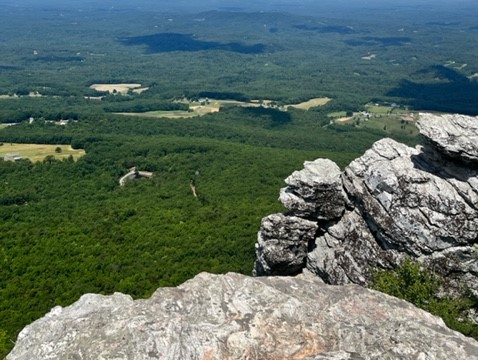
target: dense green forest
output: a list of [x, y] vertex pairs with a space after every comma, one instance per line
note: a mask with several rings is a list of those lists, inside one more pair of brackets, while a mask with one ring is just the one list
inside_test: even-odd
[[[0, 126], [0, 153], [8, 153], [9, 143], [68, 144], [87, 151], [80, 160], [48, 158], [35, 164], [27, 159], [0, 162], [0, 357], [10, 349], [18, 332], [27, 324], [49, 311], [55, 305], [69, 305], [86, 292], [109, 294], [117, 290], [138, 297], [148, 297], [158, 286], [174, 286], [202, 271], [251, 273], [254, 259], [254, 245], [262, 216], [283, 210], [276, 198], [285, 178], [305, 161], [325, 156], [337, 162], [342, 168], [382, 137], [389, 136], [411, 145], [420, 141], [409, 125], [385, 114], [369, 122], [357, 118], [344, 124], [334, 123], [334, 114], [352, 115], [367, 109], [366, 104], [377, 103], [412, 112], [423, 110], [478, 114], [478, 34], [472, 9], [458, 8], [438, 16], [437, 22], [430, 22], [405, 6], [395, 8], [391, 17], [389, 8], [355, 8], [353, 15], [337, 7], [281, 12], [282, 7], [252, 8], [160, 8], [144, 2], [135, 5], [106, 1], [102, 6], [86, 2], [83, 8], [58, 4], [52, 5], [6, 3], [0, 14], [0, 123], [14, 126]], [[223, 106], [219, 112], [191, 118], [148, 118], [119, 115], [115, 112], [188, 111], [188, 106], [175, 100], [185, 98], [197, 100], [204, 97], [237, 101], [270, 100], [279, 106], [321, 97], [333, 99], [326, 105], [305, 110], [255, 107]], [[93, 90], [91, 84], [140, 84], [146, 91], [121, 93]], [[133, 168], [153, 172], [153, 177], [119, 185], [119, 178]], [[424, 9], [437, 16], [435, 7]], [[195, 186], [197, 197], [193, 196], [191, 184]], [[58, 120], [70, 120], [60, 126]]]
[[[476, 8], [431, 6], [418, 12], [399, 4], [394, 8], [356, 8], [348, 12], [334, 6], [312, 9], [309, 16], [281, 13], [273, 10], [256, 12], [213, 10], [196, 13], [186, 11], [170, 13], [160, 6], [117, 3], [92, 7], [5, 6], [0, 16], [2, 27], [2, 45], [0, 63], [0, 95], [19, 94], [23, 98], [3, 99], [0, 114], [0, 122], [18, 121], [39, 106], [53, 115], [63, 112], [78, 113], [85, 96], [99, 95], [88, 86], [95, 83], [138, 83], [150, 88], [142, 97], [162, 101], [185, 95], [190, 97], [205, 92], [237, 94], [253, 99], [269, 99], [292, 103], [316, 97], [327, 96], [355, 104], [364, 104], [372, 99], [392, 101], [422, 109], [478, 113], [476, 65], [478, 39], [475, 21]], [[36, 105], [23, 97], [35, 91], [50, 98], [36, 98]]]

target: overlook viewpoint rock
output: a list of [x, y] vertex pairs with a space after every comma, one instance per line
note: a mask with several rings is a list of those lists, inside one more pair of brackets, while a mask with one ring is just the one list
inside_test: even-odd
[[150, 299], [133, 301], [130, 296], [117, 293], [109, 296], [87, 294], [72, 305], [64, 308], [56, 307], [48, 314], [25, 328], [20, 334], [12, 352], [7, 356], [7, 360], [54, 359], [96, 360], [101, 359], [133, 359], [137, 360], [166, 359], [202, 359], [206, 360], [267, 359], [281, 360], [296, 359], [316, 360], [377, 359], [478, 359], [478, 342], [464, 336], [447, 328], [440, 319], [404, 301], [356, 285], [332, 286], [324, 284], [316, 277], [308, 275], [293, 277], [265, 277], [255, 278], [237, 274], [215, 275], [203, 273], [176, 288], [159, 288]]
[[407, 257], [416, 260], [443, 277], [446, 282], [444, 292], [452, 294], [470, 290], [477, 296], [478, 289], [478, 118], [460, 115], [443, 115], [421, 114], [417, 125], [424, 140], [424, 145], [412, 148], [391, 139], [383, 139], [375, 143], [370, 150], [347, 166], [343, 172], [331, 160], [321, 159], [305, 163], [303, 170], [295, 172], [286, 179], [287, 186], [280, 191], [280, 200], [289, 212], [285, 214], [273, 214], [263, 219], [256, 246], [255, 275], [294, 275], [303, 271], [310, 271], [327, 283], [338, 285], [353, 283], [368, 286], [371, 280], [371, 269], [393, 269]]

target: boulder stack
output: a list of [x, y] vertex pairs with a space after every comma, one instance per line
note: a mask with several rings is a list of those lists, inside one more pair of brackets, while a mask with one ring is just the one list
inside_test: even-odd
[[[303, 170], [295, 172], [285, 180], [287, 185], [280, 193], [280, 199], [289, 212], [281, 218], [286, 227], [276, 222], [276, 227], [265, 230], [270, 219], [277, 219], [278, 215], [271, 215], [263, 220], [256, 247], [257, 258], [254, 270], [255, 275], [286, 275], [298, 273], [298, 268], [277, 267], [275, 263], [291, 262], [292, 255], [284, 250], [283, 244], [292, 249], [308, 247], [308, 255], [300, 255], [303, 270], [312, 272], [329, 284], [351, 284], [370, 285], [372, 269], [393, 269], [406, 257], [417, 260], [444, 277], [448, 285], [445, 290], [451, 292], [469, 290], [478, 293], [478, 118], [460, 115], [443, 115], [421, 114], [417, 126], [425, 140], [424, 145], [413, 148], [387, 138], [375, 143], [370, 150], [350, 164], [343, 172], [330, 160], [321, 159], [305, 163]], [[317, 230], [313, 239], [309, 236], [297, 237], [294, 232], [283, 231], [305, 221], [311, 230], [315, 225]], [[269, 244], [282, 250], [275, 253]]]

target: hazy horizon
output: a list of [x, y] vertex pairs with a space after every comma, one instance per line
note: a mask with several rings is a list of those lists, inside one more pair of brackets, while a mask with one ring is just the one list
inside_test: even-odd
[[282, 11], [301, 12], [305, 9], [320, 10], [343, 8], [372, 8], [376, 9], [385, 8], [393, 8], [418, 7], [422, 10], [440, 8], [450, 10], [458, 10], [461, 8], [468, 8], [477, 9], [478, 5], [476, 1], [470, 0], [405, 0], [401, 1], [391, 0], [327, 0], [319, 2], [312, 0], [264, 0], [260, 1], [246, 0], [241, 1], [237, 0], [206, 0], [201, 2], [190, 0], [163, 0], [159, 2], [152, 0], [140, 0], [136, 1], [126, 0], [105, 0], [100, 3], [92, 0], [72, 0], [68, 1], [56, 0], [43, 0], [39, 1], [29, 0], [20, 1], [16, 0], [2, 0], [0, 4], [15, 7], [36, 7], [75, 8], [132, 8], [145, 7], [158, 10], [163, 9], [167, 11], [182, 9], [181, 10], [190, 12], [207, 10], [228, 9], [235, 11], [255, 10], [272, 11]]

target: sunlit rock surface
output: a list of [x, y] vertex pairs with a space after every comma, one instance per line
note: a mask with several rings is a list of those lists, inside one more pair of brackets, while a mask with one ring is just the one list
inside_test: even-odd
[[237, 274], [215, 275], [203, 273], [176, 288], [159, 288], [150, 299], [133, 301], [131, 297], [119, 293], [109, 296], [87, 294], [68, 308], [57, 307], [45, 316], [28, 326], [20, 333], [14, 349], [6, 360], [58, 359], [63, 360], [133, 359], [137, 360], [168, 359], [208, 359], [212, 360], [237, 359], [272, 359], [276, 360], [297, 359], [429, 359], [478, 359], [478, 343], [445, 327], [441, 320], [403, 301], [356, 285], [338, 286], [325, 285], [316, 276], [280, 277], [265, 277], [255, 278]]
[[296, 171], [285, 180], [288, 186], [280, 191], [280, 200], [289, 211], [298, 216], [310, 216], [325, 220], [338, 218], [344, 213], [347, 200], [346, 196], [342, 188], [341, 173], [340, 169], [333, 161], [326, 159], [318, 159], [314, 161], [306, 161], [304, 164], [304, 169], [300, 171]]
[[437, 116], [430, 114], [420, 114], [421, 120], [418, 124], [419, 131], [428, 141], [432, 145], [440, 152], [456, 159], [477, 163], [478, 161], [478, 118], [461, 115], [447, 115]]

